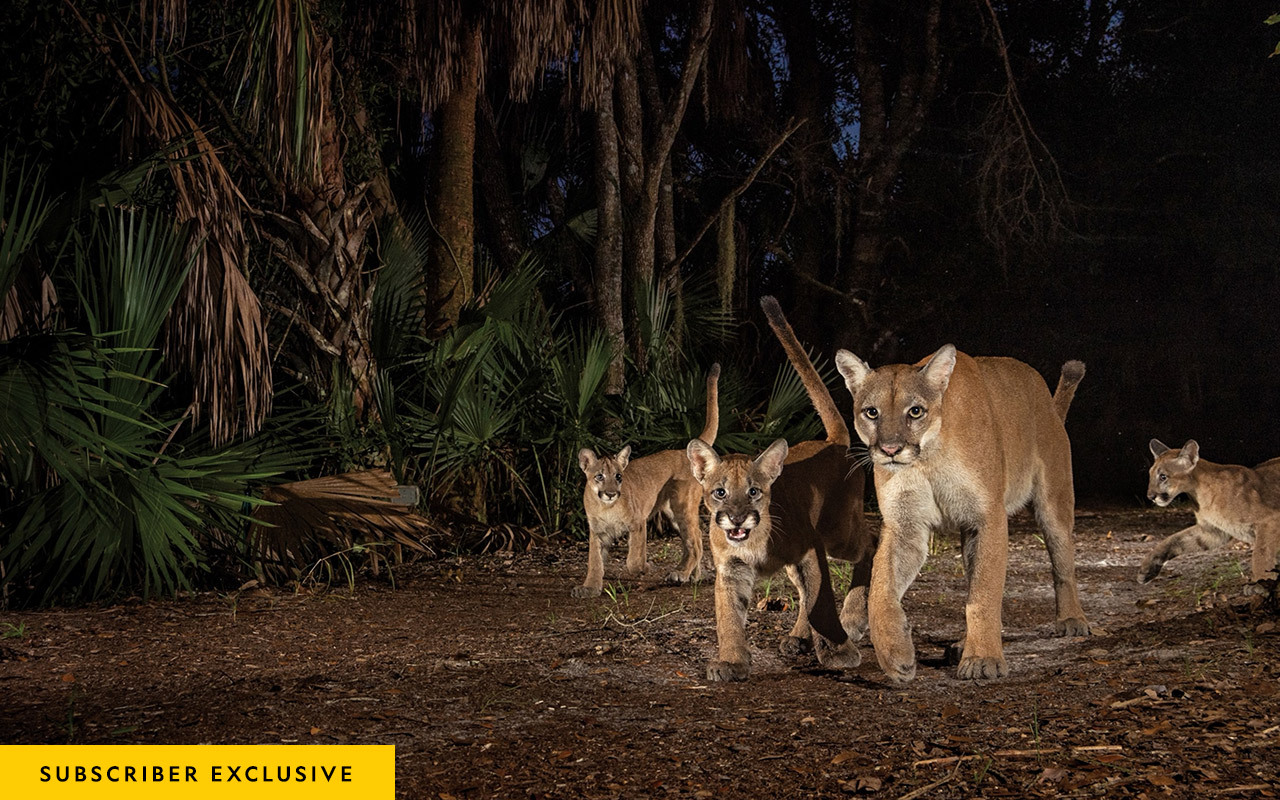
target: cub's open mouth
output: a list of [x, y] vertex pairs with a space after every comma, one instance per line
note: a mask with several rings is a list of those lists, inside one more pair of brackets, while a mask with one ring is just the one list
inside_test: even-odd
[[731, 541], [741, 542], [746, 540], [750, 533], [750, 529], [741, 527], [737, 528], [723, 529], [727, 538]]

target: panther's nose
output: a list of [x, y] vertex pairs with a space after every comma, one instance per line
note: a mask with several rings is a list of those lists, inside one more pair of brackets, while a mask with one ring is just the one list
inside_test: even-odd
[[882, 452], [891, 457], [900, 452], [904, 447], [900, 444], [885, 444], [883, 443], [878, 446]]

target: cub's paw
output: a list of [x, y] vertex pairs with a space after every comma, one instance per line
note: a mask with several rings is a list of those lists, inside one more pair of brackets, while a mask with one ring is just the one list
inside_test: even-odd
[[1089, 623], [1084, 618], [1069, 618], [1057, 620], [1055, 624], [1055, 636], [1061, 636], [1074, 637], [1087, 636], [1091, 635], [1091, 629]]
[[738, 681], [745, 681], [749, 674], [749, 665], [744, 663], [713, 660], [708, 664], [706, 676], [709, 681], [717, 682]]
[[792, 657], [797, 657], [810, 651], [812, 645], [808, 639], [788, 635], [782, 637], [779, 642], [779, 651], [783, 656]]
[[869, 625], [865, 614], [859, 618], [853, 618], [847, 619], [842, 615], [841, 620], [842, 626], [850, 639], [854, 641], [859, 641], [866, 637], [869, 631]]
[[852, 640], [847, 640], [843, 645], [837, 646], [832, 645], [824, 640], [820, 640], [816, 648], [818, 660], [824, 668], [844, 670], [856, 668], [861, 664], [862, 658], [860, 651]]
[[602, 589], [586, 585], [581, 585], [571, 588], [571, 596], [575, 598], [591, 598], [598, 597], [601, 593]]
[[1001, 678], [1008, 674], [1008, 668], [1004, 657], [970, 657], [962, 659], [957, 670], [957, 676], [963, 680], [980, 680]]
[[1163, 566], [1164, 560], [1153, 555], [1147, 557], [1140, 567], [1137, 582], [1141, 584], [1147, 583], [1154, 579], [1161, 571]]
[[683, 585], [691, 583], [701, 583], [704, 579], [703, 571], [699, 568], [687, 574], [677, 569], [668, 573], [665, 579], [668, 584], [675, 585]]
[[647, 561], [643, 566], [628, 565], [622, 569], [621, 573], [623, 577], [633, 579], [642, 577], [647, 571], [652, 570], [654, 565]]
[[1266, 596], [1270, 594], [1272, 589], [1275, 585], [1275, 581], [1263, 581], [1259, 582], [1253, 582], [1245, 584], [1242, 591], [1245, 596]]

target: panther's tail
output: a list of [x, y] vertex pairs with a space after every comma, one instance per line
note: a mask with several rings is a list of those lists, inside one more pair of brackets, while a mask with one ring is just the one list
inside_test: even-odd
[[706, 383], [706, 419], [704, 428], [699, 438], [709, 445], [713, 445], [718, 432], [719, 415], [718, 410], [718, 380], [721, 368], [719, 363], [714, 363], [709, 372]]
[[1078, 386], [1085, 374], [1085, 366], [1083, 362], [1076, 360], [1072, 360], [1065, 363], [1062, 368], [1059, 383], [1053, 395], [1053, 403], [1058, 415], [1064, 422]]
[[849, 431], [828, 389], [814, 367], [807, 353], [794, 334], [776, 299], [771, 296], [761, 298], [761, 305], [769, 323], [783, 347], [793, 367], [801, 379], [817, 412], [822, 420], [829, 442], [846, 446], [851, 443]]

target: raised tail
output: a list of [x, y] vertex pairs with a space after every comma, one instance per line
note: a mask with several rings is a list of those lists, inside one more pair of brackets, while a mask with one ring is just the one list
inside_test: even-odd
[[815, 409], [822, 420], [829, 442], [849, 447], [851, 441], [848, 429], [827, 387], [818, 374], [807, 353], [799, 342], [775, 298], [767, 296], [761, 299], [761, 306], [771, 327], [774, 331], [794, 369], [800, 377]]
[[706, 417], [704, 429], [698, 438], [709, 445], [713, 445], [718, 432], [719, 415], [718, 410], [718, 379], [720, 375], [721, 368], [719, 363], [714, 363], [709, 371], [706, 383]]
[[1053, 403], [1058, 415], [1064, 423], [1078, 386], [1085, 374], [1085, 366], [1083, 362], [1076, 360], [1070, 360], [1063, 365], [1057, 387], [1053, 395]]

